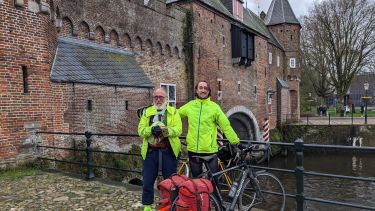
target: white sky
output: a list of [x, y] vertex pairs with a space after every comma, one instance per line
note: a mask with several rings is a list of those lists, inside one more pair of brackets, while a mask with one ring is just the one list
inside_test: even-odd
[[[300, 16], [306, 15], [308, 14], [308, 10], [313, 6], [314, 2], [315, 1], [316, 1], [320, 2], [321, 0], [289, 0], [289, 2], [291, 6], [294, 13], [299, 20]], [[246, 1], [247, 1], [247, 7], [256, 14], [258, 14], [263, 11], [267, 13], [269, 7], [272, 0], [250, 0], [245, 0], [244, 6], [246, 6]], [[258, 12], [258, 1], [259, 3], [259, 13]]]

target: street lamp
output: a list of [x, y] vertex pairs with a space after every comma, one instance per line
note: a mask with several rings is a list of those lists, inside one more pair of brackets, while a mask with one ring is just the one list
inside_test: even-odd
[[369, 99], [368, 100], [367, 92], [369, 88], [369, 84], [367, 81], [364, 83], [365, 96], [364, 95], [365, 105], [365, 124], [367, 124], [367, 103]]
[[309, 111], [311, 112], [312, 109], [311, 108], [312, 97], [312, 93], [310, 91], [308, 94], [309, 100], [308, 98], [309, 104]]

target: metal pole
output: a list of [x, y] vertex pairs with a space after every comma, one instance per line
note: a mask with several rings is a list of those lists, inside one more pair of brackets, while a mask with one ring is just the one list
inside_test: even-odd
[[297, 139], [294, 143], [296, 151], [296, 165], [297, 163], [295, 170], [296, 180], [296, 184], [297, 190], [296, 197], [297, 211], [303, 211], [304, 209], [304, 176], [303, 157], [303, 140], [301, 139]]
[[351, 118], [352, 124], [353, 126], [353, 122], [354, 108], [355, 110], [354, 104], [352, 104], [351, 113]]
[[[369, 100], [365, 99], [365, 124], [367, 124], [367, 101]], [[365, 90], [365, 95], [367, 98], [367, 90]]]
[[329, 112], [328, 115], [329, 119], [327, 120], [329, 120], [329, 124], [327, 125], [330, 125], [331, 114]]
[[90, 180], [91, 179], [95, 177], [94, 173], [93, 172], [93, 154], [91, 145], [92, 139], [91, 141], [92, 133], [88, 131], [85, 132], [86, 142], [87, 146], [86, 147], [86, 152], [87, 168], [86, 179]]

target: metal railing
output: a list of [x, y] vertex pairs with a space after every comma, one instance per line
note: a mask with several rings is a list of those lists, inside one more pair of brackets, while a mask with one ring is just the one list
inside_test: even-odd
[[[303, 143], [302, 139], [298, 139], [293, 143], [289, 143], [269, 142], [270, 145], [276, 145], [288, 148], [294, 149], [296, 156], [296, 167], [293, 172], [293, 170], [265, 167], [254, 166], [253, 168], [286, 173], [291, 173], [295, 174], [296, 180], [296, 194], [291, 194], [287, 193], [286, 196], [296, 199], [297, 211], [301, 211], [305, 210], [305, 202], [307, 201], [318, 202], [327, 204], [336, 205], [347, 207], [365, 209], [371, 210], [375, 210], [375, 207], [373, 207], [362, 205], [350, 203], [346, 203], [338, 201], [328, 200], [320, 198], [316, 198], [305, 196], [304, 191], [304, 176], [306, 175], [343, 179], [372, 182], [375, 182], [375, 178], [363, 177], [357, 177], [341, 175], [321, 173], [317, 172], [309, 171], [305, 171], [303, 163], [304, 157], [303, 152], [305, 148], [318, 148], [322, 149], [347, 150], [364, 151], [369, 152], [375, 154], [375, 147], [357, 147], [347, 146], [329, 145], [307, 144]], [[266, 144], [263, 142], [250, 141], [251, 143], [258, 144]]]
[[[366, 124], [365, 117], [354, 117], [353, 114], [348, 116], [340, 117], [333, 116], [329, 113], [326, 114], [328, 115], [322, 116], [316, 116], [308, 115], [302, 116], [298, 119], [299, 118], [294, 118], [292, 114], [284, 114], [282, 119], [285, 124], [289, 124], [308, 125], [357, 125], [361, 125], [374, 124], [374, 121], [369, 121], [370, 122]], [[369, 119], [371, 120], [371, 118], [367, 118]]]
[[[243, 142], [250, 142], [254, 144], [268, 144], [278, 146], [285, 148], [293, 149], [296, 154], [296, 167], [294, 170], [259, 166], [252, 166], [256, 169], [261, 169], [271, 171], [294, 174], [296, 178], [296, 194], [286, 193], [286, 197], [295, 198], [297, 207], [297, 211], [301, 211], [305, 210], [305, 202], [308, 201], [317, 202], [347, 207], [364, 209], [375, 210], [375, 207], [371, 207], [357, 204], [347, 203], [319, 198], [315, 198], [304, 195], [304, 175], [326, 177], [362, 181], [375, 182], [375, 178], [363, 177], [357, 177], [341, 175], [322, 173], [310, 171], [305, 171], [303, 163], [304, 156], [303, 153], [305, 148], [318, 148], [325, 149], [346, 150], [367, 151], [365, 152], [375, 153], [375, 147], [358, 147], [346, 146], [328, 145], [308, 144], [304, 144], [302, 140], [298, 139], [294, 143], [272, 142], [261, 142], [257, 141], [241, 140]], [[107, 134], [86, 132], [84, 133], [71, 133], [49, 132], [36, 132], [42, 134], [71, 135], [84, 135], [86, 139], [86, 149], [76, 149], [72, 148], [56, 147], [37, 145], [38, 148], [44, 148], [68, 150], [83, 151], [86, 153], [86, 163], [79, 162], [67, 161], [43, 157], [39, 157], [38, 159], [82, 165], [86, 165], [86, 179], [93, 179], [95, 176], [92, 168], [102, 168], [120, 171], [124, 171], [136, 173], [141, 173], [141, 170], [113, 168], [109, 166], [95, 165], [93, 161], [93, 152], [100, 153], [121, 154], [131, 156], [140, 156], [140, 154], [116, 152], [96, 150], [92, 150], [92, 136], [117, 136], [138, 137], [138, 135], [130, 134]], [[184, 139], [187, 137], [181, 136], [180, 138]], [[219, 139], [223, 141], [227, 139]]]
[[133, 153], [117, 152], [97, 150], [93, 150], [92, 145], [92, 136], [102, 136], [125, 137], [139, 137], [138, 135], [130, 134], [114, 134], [96, 133], [92, 133], [88, 131], [84, 133], [75, 133], [53, 132], [48, 132], [44, 131], [44, 132], [38, 131], [37, 134], [63, 135], [85, 136], [86, 147], [83, 149], [70, 148], [60, 147], [41, 145], [36, 145], [37, 148], [56, 149], [62, 150], [77, 151], [85, 152], [86, 158], [86, 163], [81, 162], [69, 161], [60, 159], [43, 157], [38, 157], [39, 160], [47, 160], [57, 162], [74, 164], [77, 165], [86, 166], [86, 179], [92, 179], [95, 177], [94, 173], [93, 168], [101, 168], [120, 171], [136, 173], [141, 174], [141, 170], [133, 169], [125, 169], [108, 166], [99, 165], [95, 165], [93, 161], [93, 153], [100, 153], [119, 154], [129, 156], [136, 156], [141, 157], [140, 153]]

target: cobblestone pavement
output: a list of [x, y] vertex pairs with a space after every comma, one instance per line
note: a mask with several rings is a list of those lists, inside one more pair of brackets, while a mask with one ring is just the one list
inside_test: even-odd
[[141, 188], [137, 186], [105, 182], [97, 180], [89, 181], [69, 176], [59, 173], [42, 171], [35, 176], [29, 176], [14, 180], [0, 180], [0, 210], [24, 211], [35, 210], [99, 210], [120, 210], [127, 211], [142, 210], [141, 200]]

